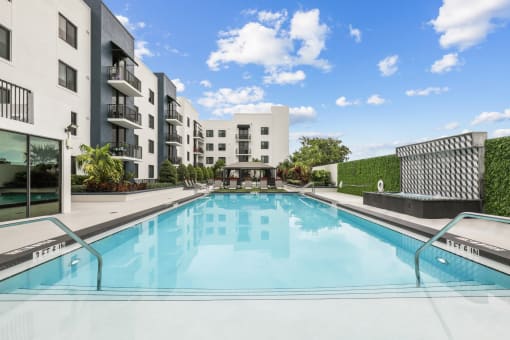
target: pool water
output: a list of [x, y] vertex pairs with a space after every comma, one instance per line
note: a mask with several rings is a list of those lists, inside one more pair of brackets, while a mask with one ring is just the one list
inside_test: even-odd
[[[415, 284], [414, 252], [423, 243], [416, 240], [326, 204], [298, 194], [211, 194], [132, 226], [92, 245], [104, 255], [103, 286], [108, 288], [233, 290], [252, 289], [313, 289], [331, 287]], [[95, 287], [97, 263], [94, 258], [82, 248], [6, 280], [0, 283], [0, 293], [20, 288], [30, 289], [50, 286], [81, 287]], [[482, 284], [493, 284], [509, 288], [510, 280], [508, 276], [435, 247], [429, 247], [421, 256], [422, 279], [426, 285], [471, 281]]]

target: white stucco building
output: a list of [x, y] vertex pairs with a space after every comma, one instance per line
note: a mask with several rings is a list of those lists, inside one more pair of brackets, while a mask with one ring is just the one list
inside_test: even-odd
[[190, 100], [183, 97], [178, 97], [177, 101], [179, 105], [179, 111], [183, 116], [183, 124], [181, 129], [183, 141], [180, 153], [182, 159], [182, 163], [186, 165], [190, 164], [194, 166], [204, 165], [204, 137], [201, 124], [199, 121], [199, 113], [193, 106]]
[[285, 106], [273, 106], [270, 113], [243, 113], [235, 114], [231, 120], [209, 120], [201, 121], [205, 134], [205, 166], [212, 166], [217, 160], [222, 159], [228, 164], [240, 162], [247, 162], [256, 159], [274, 166], [288, 157], [289, 153], [289, 109]]

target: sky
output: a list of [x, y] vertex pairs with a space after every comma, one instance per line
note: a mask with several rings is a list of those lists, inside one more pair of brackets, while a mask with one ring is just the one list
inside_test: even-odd
[[290, 152], [299, 148], [299, 136], [339, 137], [352, 151], [350, 160], [395, 153], [395, 146], [473, 131], [486, 131], [490, 138], [510, 135], [510, 0], [322, 0], [308, 1], [225, 0], [221, 1], [103, 0], [135, 37], [136, 54], [155, 72], [165, 72], [176, 84], [179, 96], [189, 97], [202, 119], [228, 119], [234, 113], [268, 112], [271, 105], [288, 105], [291, 113]]

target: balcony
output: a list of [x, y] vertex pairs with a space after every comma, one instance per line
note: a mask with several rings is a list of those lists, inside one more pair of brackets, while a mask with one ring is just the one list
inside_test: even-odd
[[139, 109], [124, 105], [112, 104], [108, 104], [108, 114], [107, 119], [110, 123], [129, 129], [142, 129], [142, 123], [141, 114], [137, 113]]
[[251, 155], [251, 149], [236, 149], [236, 155]]
[[195, 129], [193, 136], [193, 138], [198, 139], [204, 139], [204, 137], [202, 131], [196, 131]]
[[195, 147], [194, 150], [194, 154], [204, 154], [204, 151], [202, 147]]
[[239, 133], [241, 134], [236, 134], [236, 140], [251, 140], [251, 135], [247, 133]]
[[142, 159], [142, 147], [123, 143], [110, 142], [110, 152], [114, 158], [115, 158], [127, 161], [137, 161]]
[[141, 83], [139, 79], [132, 73], [125, 68], [121, 67], [113, 66], [108, 68], [108, 84], [124, 94], [131, 97], [142, 97], [141, 87]]
[[166, 144], [173, 145], [182, 145], [182, 136], [181, 136], [177, 134], [167, 134], [166, 137], [165, 142], [166, 140]]
[[33, 95], [31, 91], [22, 87], [0, 79], [0, 117], [9, 119], [21, 122], [33, 124]]
[[175, 157], [171, 156], [168, 158], [170, 162], [174, 165], [177, 165], [182, 164], [182, 158], [180, 157]]
[[169, 123], [178, 126], [182, 126], [183, 124], [183, 116], [180, 114], [175, 110], [166, 110], [165, 120]]

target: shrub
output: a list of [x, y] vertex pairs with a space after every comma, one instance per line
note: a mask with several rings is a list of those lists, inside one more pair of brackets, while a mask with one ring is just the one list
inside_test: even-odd
[[384, 156], [348, 162], [338, 164], [338, 183], [342, 182], [342, 188], [338, 188], [338, 192], [357, 195], [362, 195], [363, 192], [371, 191], [373, 192], [377, 191], [377, 183], [380, 178], [384, 181], [385, 191], [400, 191], [400, 159], [395, 155], [388, 156]]
[[177, 178], [179, 182], [182, 182], [189, 177], [188, 169], [187, 168], [184, 164], [180, 164], [177, 169]]
[[162, 182], [175, 184], [177, 181], [177, 171], [175, 167], [173, 166], [169, 160], [164, 160], [160, 167], [159, 176], [159, 181]]
[[312, 178], [313, 182], [317, 185], [325, 185], [325, 186], [329, 185], [330, 179], [330, 172], [326, 170], [315, 170], [313, 171], [312, 172]]
[[203, 171], [201, 167], [197, 167], [195, 170], [196, 174], [196, 180], [199, 181], [203, 181], [204, 177]]
[[196, 180], [196, 171], [194, 167], [192, 167], [194, 166], [190, 164], [187, 166], [188, 174], [188, 179], [195, 180]]
[[487, 140], [485, 144], [485, 180], [484, 203], [484, 210], [486, 213], [504, 216], [510, 216], [510, 137], [499, 138]]
[[151, 189], [168, 188], [172, 188], [176, 186], [175, 184], [167, 182], [163, 183], [164, 182], [156, 182], [154, 183], [147, 183], [147, 189]]
[[71, 185], [81, 185], [85, 182], [83, 181], [89, 177], [85, 175], [71, 175]]

